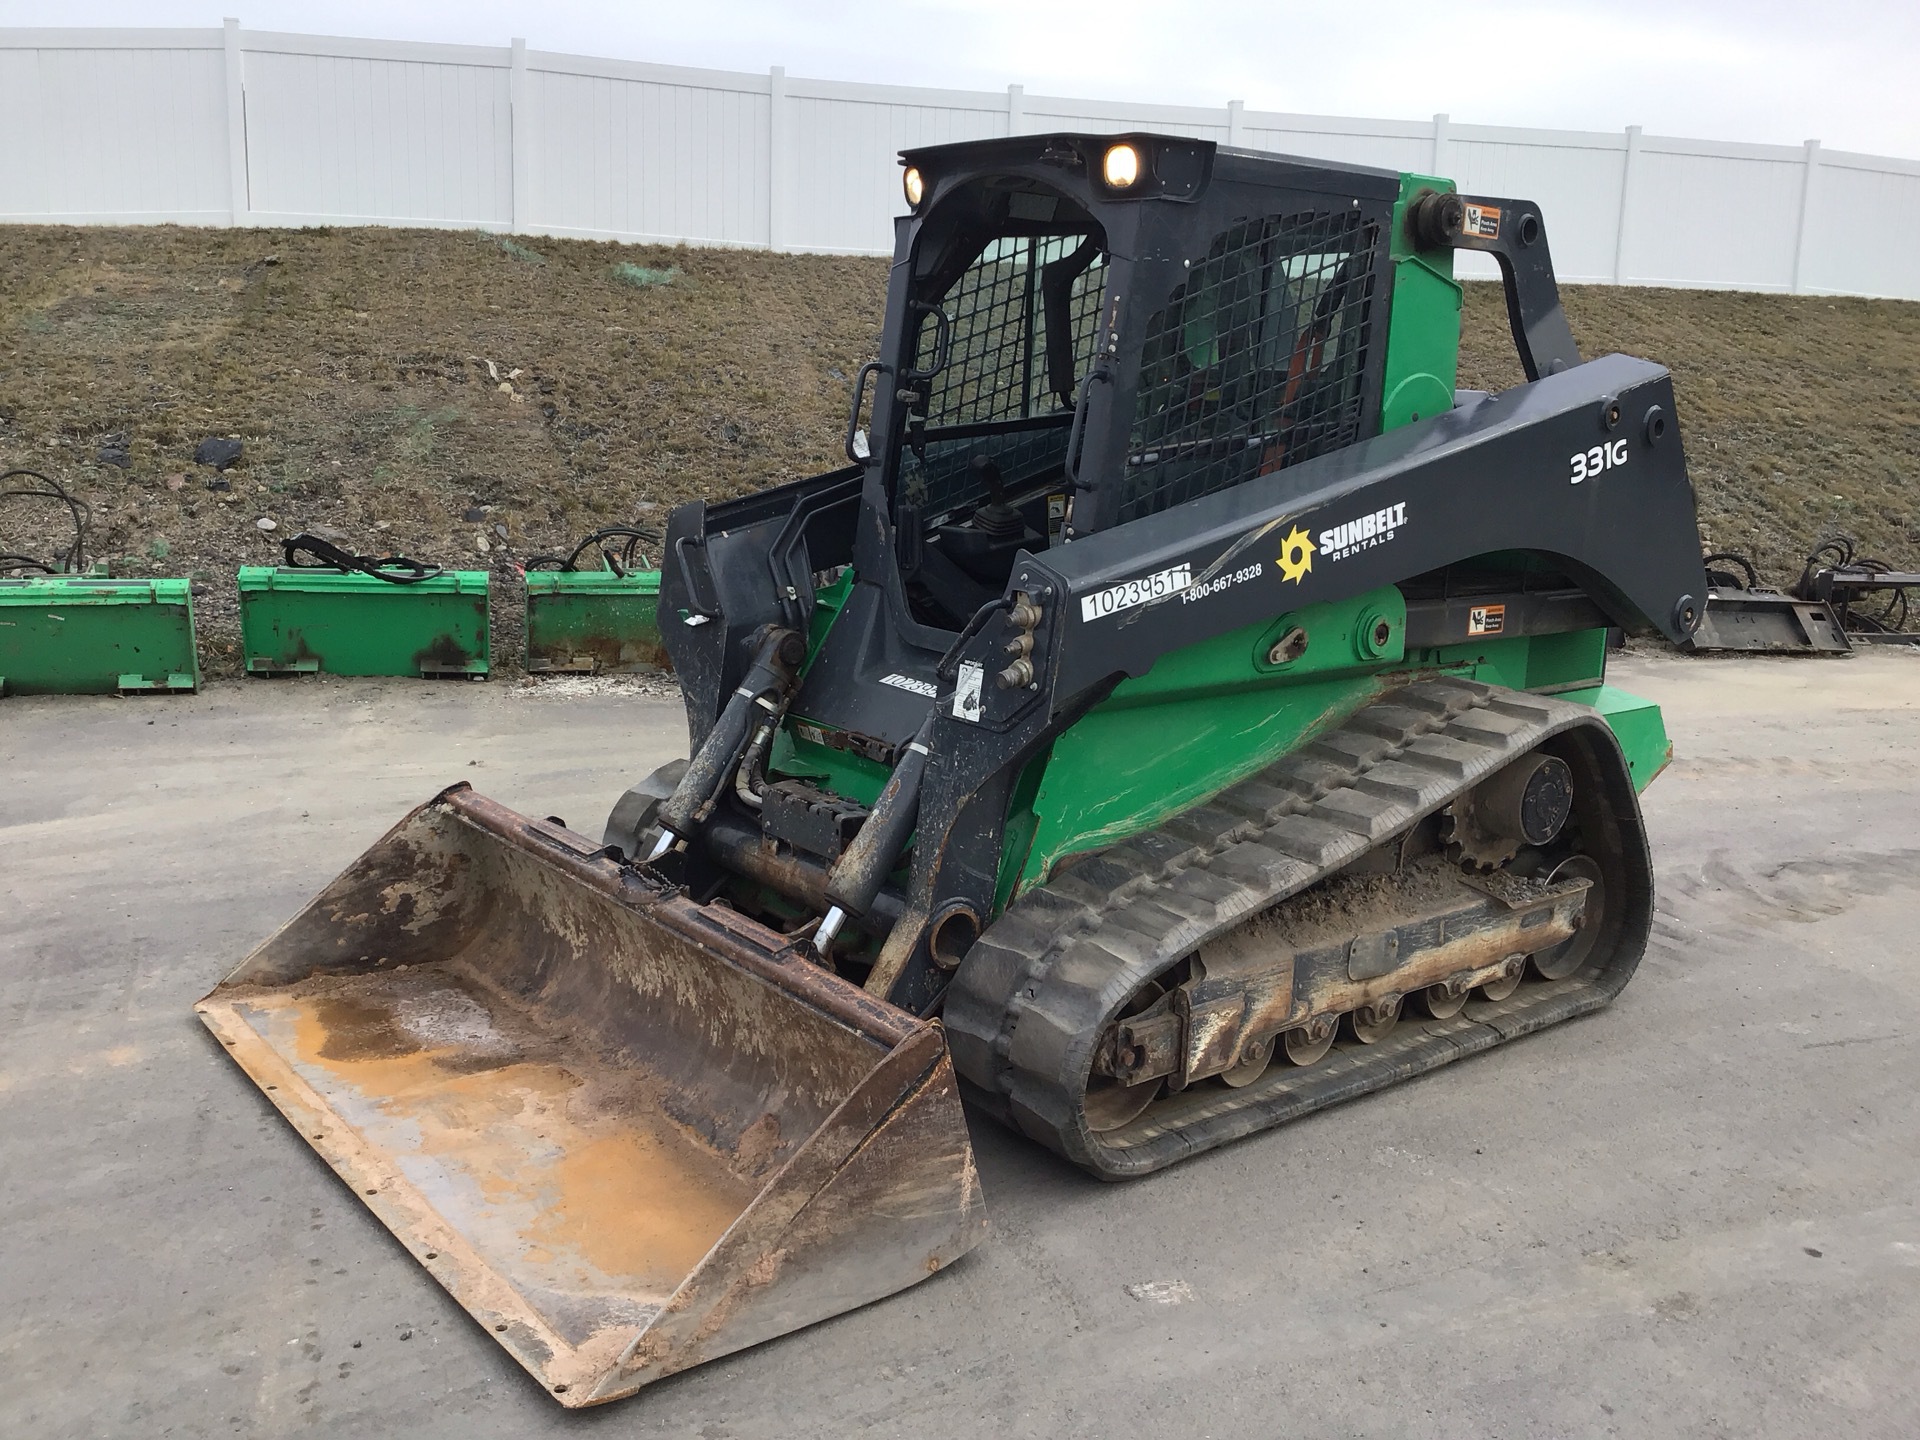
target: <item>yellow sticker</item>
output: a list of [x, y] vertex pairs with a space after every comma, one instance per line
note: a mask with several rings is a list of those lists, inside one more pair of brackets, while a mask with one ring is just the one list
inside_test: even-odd
[[1300, 583], [1311, 570], [1315, 546], [1307, 533], [1296, 526], [1285, 539], [1278, 561], [1284, 580]]

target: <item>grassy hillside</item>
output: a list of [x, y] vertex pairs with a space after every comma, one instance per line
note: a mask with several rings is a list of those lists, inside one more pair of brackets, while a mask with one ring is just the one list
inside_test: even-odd
[[[561, 548], [585, 530], [698, 495], [725, 495], [836, 464], [850, 376], [877, 343], [885, 261], [491, 237], [469, 232], [375, 230], [252, 231], [3, 227], [0, 238], [0, 462], [42, 469], [74, 487], [95, 509], [94, 551], [122, 573], [196, 575], [210, 668], [230, 669], [236, 649], [230, 579], [235, 566], [278, 559], [276, 539], [317, 523], [347, 532], [361, 548], [478, 568]], [[1747, 549], [1774, 578], [1791, 578], [1809, 541], [1826, 529], [1847, 529], [1888, 559], [1920, 562], [1920, 304], [1583, 287], [1568, 291], [1567, 309], [1584, 350], [1646, 354], [1674, 369], [1705, 534], [1714, 547]], [[1517, 380], [1497, 289], [1471, 286], [1461, 382], [1494, 388]], [[64, 543], [55, 514], [10, 501], [0, 512], [0, 543], [38, 554]], [[247, 452], [221, 491], [192, 459], [198, 441], [216, 435], [242, 438]], [[129, 468], [100, 463], [102, 445], [124, 446]]]

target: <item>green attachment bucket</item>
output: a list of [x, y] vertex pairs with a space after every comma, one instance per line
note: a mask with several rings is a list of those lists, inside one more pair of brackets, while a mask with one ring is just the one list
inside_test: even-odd
[[0, 580], [0, 694], [103, 694], [157, 691], [194, 692], [199, 682], [190, 589], [187, 579], [112, 579], [96, 576], [54, 576]]
[[272, 675], [322, 672], [338, 676], [485, 677], [490, 671], [489, 574], [484, 571], [449, 572], [411, 584], [395, 584], [362, 574], [298, 567], [242, 567], [238, 577], [243, 645], [249, 674]]
[[532, 571], [526, 574], [526, 669], [531, 673], [625, 674], [672, 668], [658, 631], [657, 608], [660, 577], [657, 571], [635, 571], [623, 576], [605, 570], [572, 572]]

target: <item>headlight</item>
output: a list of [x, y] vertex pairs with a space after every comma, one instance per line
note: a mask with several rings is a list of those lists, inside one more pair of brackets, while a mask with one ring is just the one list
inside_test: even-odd
[[906, 167], [903, 176], [903, 187], [906, 200], [911, 208], [918, 208], [924, 196], [925, 187], [923, 177], [917, 167]]
[[1138, 180], [1140, 173], [1140, 156], [1132, 145], [1121, 143], [1109, 147], [1104, 155], [1103, 172], [1105, 181], [1111, 188], [1122, 189], [1130, 187]]

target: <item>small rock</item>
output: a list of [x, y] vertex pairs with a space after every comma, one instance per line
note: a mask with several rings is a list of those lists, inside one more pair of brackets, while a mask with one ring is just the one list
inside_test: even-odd
[[242, 457], [244, 447], [239, 440], [217, 436], [203, 439], [196, 448], [195, 462], [223, 472]]
[[260, 263], [265, 266], [276, 266], [280, 263], [280, 259], [277, 254], [269, 254], [261, 258]]
[[230, 492], [232, 488], [232, 482], [223, 476], [217, 474], [208, 480], [207, 487], [210, 491], [219, 492]]
[[277, 522], [270, 517], [261, 517], [256, 520], [256, 528], [263, 532], [271, 532], [277, 530]]
[[122, 445], [101, 445], [97, 453], [99, 463], [123, 469], [130, 469], [132, 465], [131, 456]]
[[179, 491], [185, 487], [187, 479], [185, 473], [178, 473], [167, 476], [164, 483], [168, 491]]
[[639, 501], [634, 503], [633, 508], [637, 512], [642, 513], [658, 509], [659, 507], [658, 502], [646, 501]]
[[384, 531], [390, 529], [390, 522], [382, 521], [375, 521], [373, 527], [377, 530]]
[[509, 394], [513, 393], [513, 387], [509, 381], [501, 381], [497, 387], [498, 391]]
[[477, 552], [484, 554], [490, 550], [490, 546], [484, 534], [476, 534], [474, 538], [475, 548]]
[[1190, 1301], [1195, 1297], [1190, 1285], [1183, 1280], [1143, 1282], [1124, 1286], [1125, 1292], [1133, 1299], [1164, 1305], [1176, 1305]]
[[465, 523], [478, 523], [484, 521], [486, 513], [485, 507], [476, 504], [469, 506], [463, 513], [462, 518]]
[[502, 524], [494, 524], [493, 529], [495, 534], [504, 540], [508, 537], [508, 531], [506, 526]]

